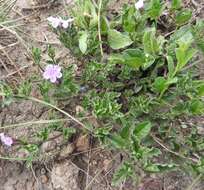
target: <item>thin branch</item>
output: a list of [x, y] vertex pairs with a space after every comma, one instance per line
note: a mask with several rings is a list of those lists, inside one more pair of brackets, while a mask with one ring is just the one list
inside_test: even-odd
[[151, 135], [151, 136], [156, 143], [158, 144], [168, 152], [170, 152], [170, 153], [175, 155], [181, 158], [189, 160], [195, 163], [198, 163], [199, 161], [199, 160], [192, 158], [186, 157], [178, 153], [171, 150], [166, 146], [160, 142], [160, 139], [159, 139], [153, 135]]
[[65, 122], [71, 120], [69, 119], [55, 119], [53, 120], [45, 120], [33, 121], [21, 123], [14, 124], [1, 127], [0, 128], [1, 129], [16, 128], [16, 127], [21, 128], [25, 127], [26, 126], [35, 125], [48, 124], [52, 123]]

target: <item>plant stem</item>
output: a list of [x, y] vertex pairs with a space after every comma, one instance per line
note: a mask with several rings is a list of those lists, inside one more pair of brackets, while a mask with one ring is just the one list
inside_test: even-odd
[[1, 129], [15, 128], [18, 127], [20, 127], [18, 128], [31, 125], [35, 125], [46, 124], [55, 123], [68, 121], [71, 119], [54, 119], [52, 120], [45, 120], [33, 121], [21, 123], [14, 124], [1, 127]]
[[[36, 102], [37, 102], [44, 105], [48, 106], [57, 110], [63, 114], [65, 115], [76, 123], [80, 126], [86, 129], [91, 132], [92, 132], [90, 128], [86, 127], [86, 125], [85, 125], [76, 118], [71, 115], [65, 111], [59, 108], [58, 107], [47, 102], [33, 97], [29, 97], [23, 96], [15, 95], [12, 97], [18, 98], [22, 98]], [[1, 93], [0, 91], [0, 96], [4, 96], [6, 95], [5, 93]]]
[[0, 160], [7, 160], [20, 161], [27, 161], [27, 158], [21, 158], [15, 157], [17, 158], [11, 157], [6, 157], [0, 156]]
[[101, 30], [101, 12], [102, 4], [102, 0], [99, 0], [98, 15], [98, 34], [100, 46], [100, 48], [102, 59], [103, 57], [103, 49], [102, 45]]

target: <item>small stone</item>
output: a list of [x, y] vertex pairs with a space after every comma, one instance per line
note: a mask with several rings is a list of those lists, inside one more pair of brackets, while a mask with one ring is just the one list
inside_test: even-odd
[[75, 147], [74, 146], [73, 144], [69, 144], [65, 146], [64, 146], [60, 152], [60, 157], [64, 158], [68, 156], [73, 152]]
[[204, 127], [200, 126], [198, 126], [197, 129], [198, 134], [200, 135], [204, 135]]
[[48, 142], [44, 142], [41, 146], [41, 149], [42, 153], [50, 152], [51, 151], [55, 149], [57, 145], [55, 141], [46, 141]]
[[112, 164], [111, 160], [107, 159], [106, 158], [103, 162], [104, 170], [106, 172], [110, 170], [112, 166]]
[[89, 146], [89, 139], [88, 135], [85, 135], [81, 136], [77, 139], [76, 146], [77, 151], [84, 151], [88, 150]]
[[77, 107], [76, 105], [76, 113], [77, 115], [83, 112], [84, 112], [84, 108], [78, 105]]
[[43, 175], [39, 178], [41, 178], [41, 182], [44, 184], [46, 184], [49, 180], [47, 176], [45, 175]]

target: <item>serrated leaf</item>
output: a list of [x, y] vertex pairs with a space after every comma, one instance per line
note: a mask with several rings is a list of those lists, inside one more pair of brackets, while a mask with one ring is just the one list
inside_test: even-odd
[[108, 35], [108, 42], [111, 48], [115, 50], [121, 49], [131, 45], [133, 42], [127, 34], [124, 34], [116, 30], [109, 30]]
[[150, 133], [152, 126], [150, 122], [148, 121], [144, 122], [143, 122], [137, 125], [134, 130], [133, 133], [134, 137], [140, 141], [144, 138]]
[[121, 167], [118, 169], [114, 175], [112, 183], [114, 184], [112, 185], [116, 185], [123, 181], [127, 178], [132, 176], [133, 175], [133, 171], [131, 166], [129, 165], [131, 164], [124, 162], [126, 163], [123, 163]]

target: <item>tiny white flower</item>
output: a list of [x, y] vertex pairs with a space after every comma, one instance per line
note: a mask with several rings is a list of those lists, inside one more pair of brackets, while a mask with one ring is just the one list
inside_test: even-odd
[[144, 7], [144, 0], [140, 0], [135, 3], [135, 8], [138, 10]]
[[61, 23], [63, 28], [65, 29], [68, 28], [73, 21], [74, 19], [71, 18], [66, 20], [61, 19]]
[[61, 23], [60, 19], [56, 17], [51, 16], [46, 19], [50, 22], [50, 23], [53, 28], [57, 28], [60, 24]]
[[63, 27], [64, 29], [68, 28], [73, 21], [75, 19], [72, 18], [65, 20], [60, 17], [55, 17], [51, 16], [46, 19], [50, 22], [50, 23], [53, 28]]

